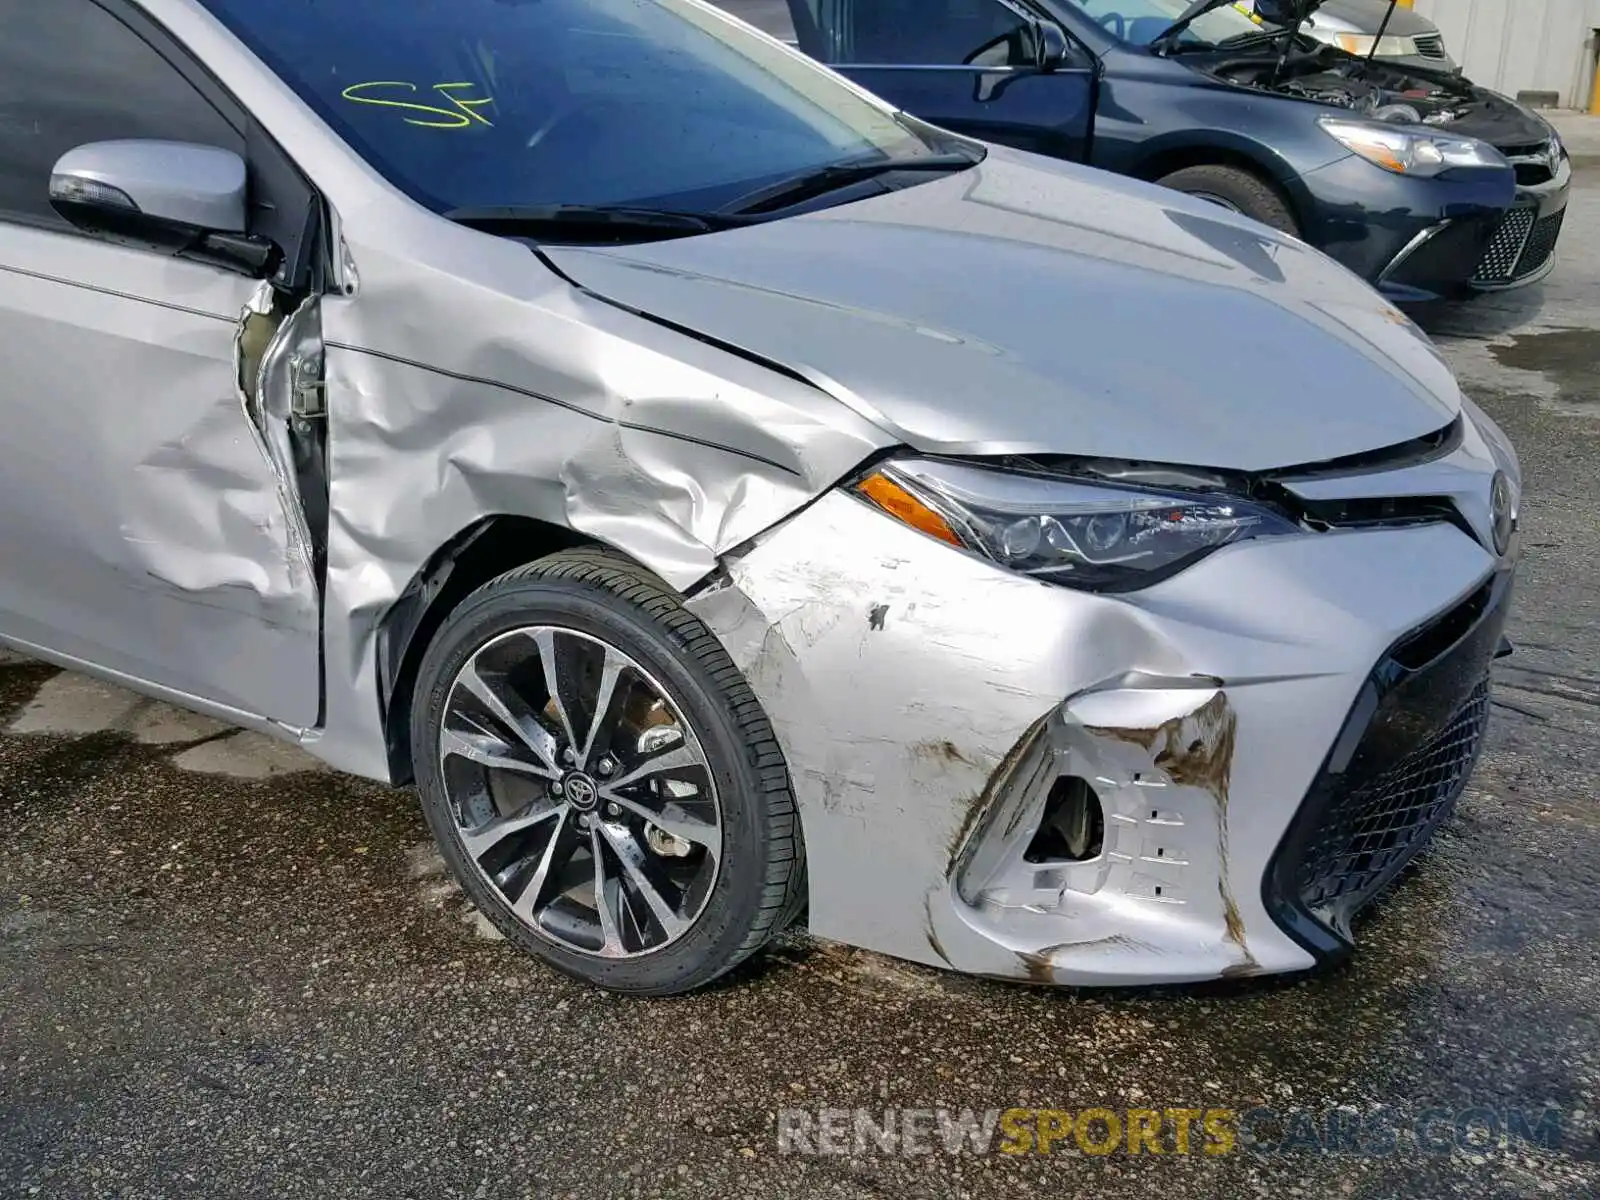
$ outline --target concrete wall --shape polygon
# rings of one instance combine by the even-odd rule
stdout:
[[[1450,51],[1473,80],[1512,96],[1524,91],[1554,91],[1563,106],[1587,108],[1591,100],[1595,50],[1594,30],[1600,27],[1600,0],[1414,0],[1414,10],[1440,26]]]

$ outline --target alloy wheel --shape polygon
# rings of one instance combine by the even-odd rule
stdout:
[[[716,883],[723,849],[722,814],[714,779],[699,737],[658,680],[628,653],[590,634],[554,625],[531,625],[495,636],[467,659],[450,686],[439,730],[439,765],[456,834],[466,857],[526,928],[566,949],[608,960],[652,954],[683,937],[698,919]]]

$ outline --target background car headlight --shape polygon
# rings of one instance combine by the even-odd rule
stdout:
[[[1408,36],[1386,35],[1380,39],[1372,34],[1338,32],[1329,34],[1321,39],[1335,45],[1353,55],[1364,57],[1374,53],[1373,46],[1377,44],[1376,55],[1380,57],[1401,57],[1416,56],[1418,52],[1414,38]]]
[[[1411,131],[1401,127],[1327,116],[1319,118],[1318,124],[1330,135],[1358,155],[1390,171],[1413,176],[1432,176],[1453,168],[1488,167],[1509,167],[1507,160],[1493,147],[1477,139],[1445,136]]]
[[[853,490],[888,513],[923,532],[1019,572],[1074,587],[1115,591],[1142,587],[1173,574],[1214,549],[1249,538],[1300,534],[1303,530],[1276,511],[1225,495],[1168,493],[978,467],[944,461],[912,459],[888,462],[856,484]]]

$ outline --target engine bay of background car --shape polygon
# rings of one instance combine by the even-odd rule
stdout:
[[[1318,44],[1315,49],[1302,49],[1298,43],[1281,62],[1278,44],[1253,52],[1212,52],[1184,56],[1192,65],[1224,81],[1344,109],[1364,118],[1401,124],[1420,124],[1501,146],[1542,142],[1549,136],[1536,119],[1515,104],[1452,73],[1407,69],[1350,55],[1342,50]]]

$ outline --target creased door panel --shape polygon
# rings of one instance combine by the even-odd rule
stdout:
[[[64,235],[0,224],[0,408],[5,418],[0,467],[0,632],[165,687],[297,726],[316,721],[320,694],[317,587],[268,458],[248,424],[234,359],[239,323],[255,285],[223,271]]]

